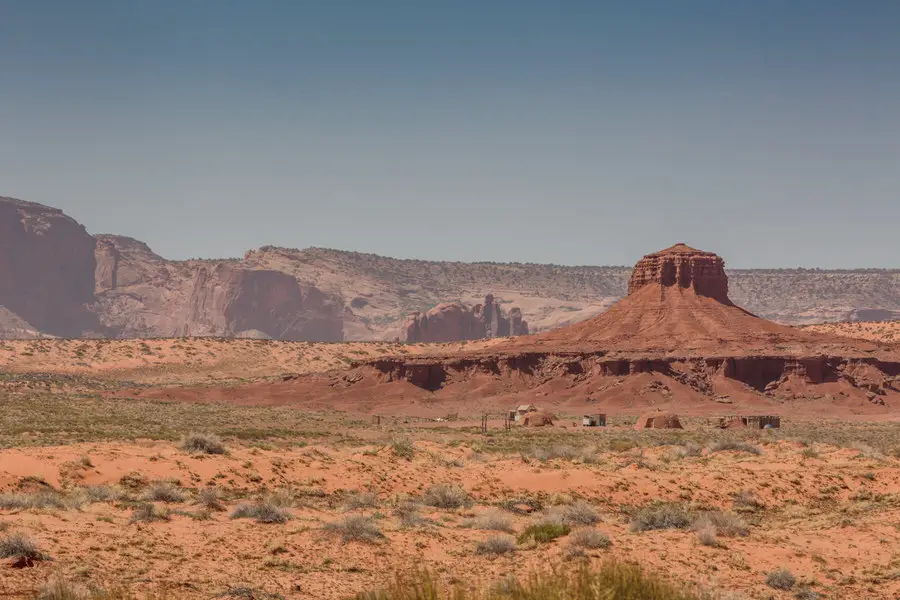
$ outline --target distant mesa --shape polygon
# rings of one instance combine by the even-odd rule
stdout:
[[[731,305],[728,296],[728,279],[725,272],[723,259],[714,253],[701,251],[680,243],[667,249],[644,256],[635,266],[628,287],[629,295],[636,293],[642,287],[653,284],[692,290],[699,295],[710,297]]]
[[[484,303],[470,307],[460,302],[442,303],[425,312],[417,312],[409,316],[403,328],[402,339],[410,343],[431,342],[448,342],[474,340],[523,335],[528,334],[528,323],[523,319],[521,310],[513,306],[508,313],[503,310],[490,293],[484,297]]]

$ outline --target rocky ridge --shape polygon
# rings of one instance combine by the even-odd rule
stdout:
[[[507,314],[495,300],[492,294],[487,294],[483,303],[470,307],[460,302],[442,303],[426,312],[416,312],[409,317],[403,328],[402,341],[413,342],[445,342],[474,340],[523,335],[528,334],[528,324],[522,317],[521,309],[513,306]]]
[[[487,289],[519,309],[506,316],[513,322],[527,322],[529,332],[538,333],[580,322],[605,311],[627,292],[632,271],[624,267],[570,267],[554,265],[441,262],[393,259],[369,254],[313,248],[298,250],[270,246],[247,252],[242,259],[172,261],[158,256],[145,243],[119,235],[92,235],[60,210],[14,199],[0,198],[0,330],[0,337],[156,337],[190,335],[249,336],[315,340],[391,340],[404,337],[408,314],[427,311],[451,298],[469,307],[481,303]],[[783,323],[798,324],[855,319],[884,319],[900,313],[900,271],[882,270],[833,271],[797,269],[789,270],[727,270],[732,299],[755,314]],[[678,261],[693,260],[683,256],[670,261],[678,278]],[[643,276],[639,272],[632,283],[637,285]],[[648,262],[647,270],[663,268]],[[262,313],[252,316],[242,311]]]

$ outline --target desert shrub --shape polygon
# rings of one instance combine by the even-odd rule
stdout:
[[[57,492],[48,490],[31,493],[18,493],[4,494],[0,495],[0,509],[11,510],[63,509],[66,508],[67,503],[65,497]]]
[[[225,454],[225,446],[218,436],[211,434],[192,433],[183,437],[179,446],[181,450],[191,453],[206,454]]]
[[[65,580],[59,577],[53,577],[41,586],[35,600],[85,600],[86,596],[83,590],[77,588]]]
[[[557,459],[566,460],[572,460],[579,457],[580,453],[578,449],[573,446],[558,444],[546,447],[537,447],[532,450],[532,456],[539,461],[545,461]]]
[[[290,515],[288,511],[278,505],[268,502],[258,502],[253,504],[241,503],[235,508],[230,517],[232,519],[252,518],[258,523],[271,524],[284,523],[290,519]]]
[[[671,453],[673,457],[681,459],[689,457],[696,457],[701,455],[702,451],[702,446],[690,441],[684,444],[676,446],[673,449]]]
[[[35,541],[28,537],[22,534],[14,534],[0,538],[0,558],[26,559],[35,561],[46,560],[50,558],[47,555],[40,551]]]
[[[532,541],[538,543],[546,543],[570,533],[570,527],[564,524],[549,522],[540,522],[528,526],[518,537],[518,543],[525,543]]]
[[[284,600],[284,597],[278,594],[270,593],[254,588],[242,586],[236,587],[229,587],[226,591],[214,596],[214,598],[232,600]]]
[[[497,535],[477,543],[476,548],[476,553],[484,555],[499,555],[514,552],[516,548],[516,544],[515,539],[510,536],[504,535]]]
[[[264,502],[280,508],[293,508],[297,503],[297,492],[291,488],[287,487],[281,487],[266,495]]]
[[[770,587],[781,590],[788,590],[792,589],[796,582],[795,576],[789,571],[785,569],[782,569],[768,573],[766,579],[766,584]]]
[[[712,547],[718,547],[719,543],[717,535],[717,530],[713,525],[707,524],[695,529],[699,541],[702,545]]]
[[[393,452],[397,456],[406,460],[412,460],[415,453],[414,443],[408,439],[396,439],[392,441],[391,447]]]
[[[692,515],[683,505],[674,503],[662,503],[644,507],[635,512],[632,519],[631,530],[636,532],[643,531],[667,529],[685,529],[692,523]]]
[[[216,511],[220,511],[224,510],[224,506],[219,495],[219,491],[213,487],[208,487],[198,492],[195,502],[208,510]]]
[[[420,506],[413,502],[406,501],[398,504],[394,511],[394,513],[400,520],[402,526],[407,527],[414,527],[422,524],[425,520],[419,512]]]
[[[710,511],[699,514],[695,518],[693,524],[693,528],[698,531],[711,528],[716,533],[727,537],[746,536],[749,532],[749,526],[743,518],[734,513],[719,511]]]
[[[762,454],[760,448],[746,442],[731,438],[720,440],[710,445],[709,450],[712,453],[724,451],[733,451],[744,452],[756,455]]]
[[[341,536],[342,542],[347,543],[353,541],[357,541],[371,543],[377,542],[385,537],[383,533],[379,530],[375,522],[371,517],[360,515],[350,515],[338,521],[325,524],[325,530],[337,534]]]
[[[735,511],[742,512],[754,512],[764,507],[758,499],[753,491],[749,490],[743,490],[733,494],[733,506]]]
[[[79,488],[84,494],[88,501],[92,503],[107,502],[114,501],[120,498],[121,494],[116,489],[109,486],[101,485],[95,486],[87,486],[83,488]]]
[[[600,515],[597,512],[591,505],[583,501],[577,501],[569,505],[557,506],[550,509],[546,515],[545,520],[553,522],[557,522],[572,527],[582,525],[592,525],[601,521]]]
[[[186,495],[184,491],[173,483],[166,481],[159,481],[151,483],[141,498],[148,502],[156,502],[175,503],[184,502]]]
[[[823,596],[819,593],[813,590],[807,585],[802,585],[795,590],[793,596],[795,600],[820,600]]]
[[[801,456],[806,459],[816,459],[820,457],[820,453],[816,449],[812,447],[805,447],[801,452]]]
[[[153,504],[148,502],[139,504],[134,507],[132,514],[130,518],[130,523],[147,523],[159,521],[169,521],[171,517],[169,510],[158,508]]]
[[[604,549],[611,546],[611,542],[608,536],[600,530],[590,527],[585,527],[574,530],[568,538],[571,547],[582,550],[589,549]]]
[[[376,493],[372,492],[356,492],[347,497],[345,504],[345,508],[348,510],[355,510],[371,508],[377,508],[379,505],[378,497]]]
[[[575,570],[560,570],[532,573],[519,580],[514,579],[504,582],[502,590],[487,594],[468,593],[463,586],[448,588],[442,586],[426,572],[420,572],[406,578],[399,578],[394,585],[384,590],[364,592],[357,595],[354,600],[435,600],[449,598],[456,600],[473,600],[480,598],[511,600],[597,600],[603,598],[623,600],[699,600],[699,597],[683,591],[652,574],[645,573],[639,566],[611,561],[595,569],[584,566]]]
[[[449,484],[435,484],[426,489],[422,497],[423,503],[429,506],[445,509],[456,509],[472,505],[472,501],[468,493],[462,488],[458,486]]]
[[[489,511],[465,522],[464,526],[481,530],[500,531],[509,533],[514,530],[513,520],[507,515],[498,511]]]

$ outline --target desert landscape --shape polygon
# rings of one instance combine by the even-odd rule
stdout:
[[[796,328],[761,319],[734,304],[721,257],[679,244],[641,259],[631,273],[626,297],[598,316],[548,333],[446,343],[349,342],[333,343],[224,338],[30,339],[0,341],[2,425],[0,429],[0,549],[6,562],[0,573],[0,589],[11,598],[451,598],[549,598],[549,589],[623,589],[636,598],[896,598],[900,593],[900,438],[895,407],[900,395],[900,353],[891,324],[849,323]],[[603,426],[583,426],[584,415],[603,415]]]

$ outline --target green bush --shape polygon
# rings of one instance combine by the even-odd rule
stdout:
[[[570,527],[564,524],[549,522],[542,522],[530,525],[519,535],[518,542],[521,544],[531,541],[539,543],[546,543],[570,533]]]

